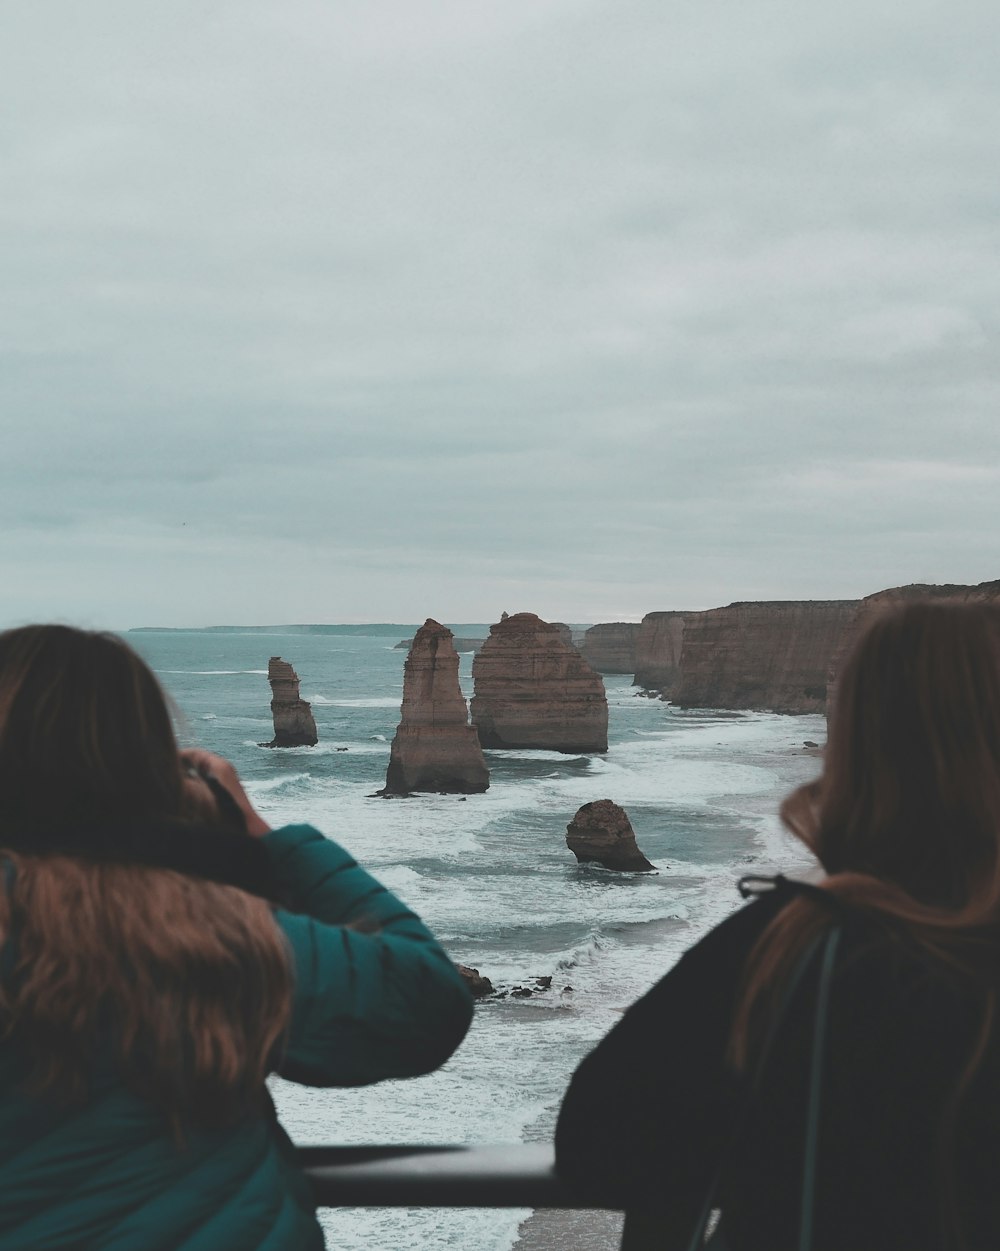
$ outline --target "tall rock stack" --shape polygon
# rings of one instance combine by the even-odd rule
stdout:
[[[581,649],[583,656],[594,669],[601,673],[634,674],[636,669],[636,642],[640,627],[638,623],[615,622],[597,624],[589,628],[585,633]]]
[[[538,748],[570,753],[607,751],[608,709],[603,682],[574,646],[564,641],[558,629],[530,612],[506,617],[491,627],[490,635],[473,661],[474,693],[471,703],[472,720],[484,748]]]
[[[663,699],[670,700],[679,679],[685,618],[691,614],[681,611],[656,611],[644,615],[637,632],[635,643],[634,684],[661,695]]]
[[[672,699],[681,707],[770,710],[785,713],[822,713],[826,705],[827,679],[831,662],[857,610],[859,601],[811,601],[738,602],[726,607],[685,615],[680,675]]]
[[[832,713],[836,699],[837,678],[847,654],[861,631],[878,612],[897,605],[913,601],[946,599],[962,601],[1000,601],[1000,579],[979,584],[913,584],[882,590],[866,597],[858,603],[856,612],[843,634],[829,666],[826,708],[828,721]]]
[[[401,720],[393,739],[383,795],[397,795],[417,791],[447,793],[473,793],[485,791],[489,785],[489,775],[476,731],[469,723],[467,706],[458,681],[459,659],[450,629],[429,618],[415,635],[405,666]]]
[[[268,667],[268,679],[272,692],[271,708],[274,728],[274,739],[263,746],[278,748],[284,747],[313,746],[318,742],[318,735],[310,704],[299,697],[299,678],[291,664],[278,657],[270,657]]]

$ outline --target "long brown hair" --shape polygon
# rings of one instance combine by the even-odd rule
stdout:
[[[27,1088],[65,1098],[84,1097],[94,1065],[111,1053],[127,1083],[163,1108],[173,1122],[217,1123],[237,1115],[256,1099],[290,1012],[291,974],[286,948],[267,902],[242,890],[163,867],[101,859],[72,854],[74,832],[97,826],[185,823],[205,815],[194,807],[184,777],[167,702],[150,668],[117,636],[42,624],[0,633],[0,862],[7,881],[0,883],[0,1029],[25,1057]],[[63,831],[60,854],[32,854],[32,832]]]
[[[980,1025],[961,1070],[954,1074],[951,1103],[942,1109],[940,1143],[946,1245],[961,1242],[954,1176],[954,1142],[960,1104],[986,1052],[997,1016],[996,971],[997,925],[1000,920],[1000,604],[938,600],[912,602],[880,611],[859,637],[843,667],[821,777],[789,794],[780,811],[784,823],[816,856],[828,875],[820,884],[834,898],[857,909],[976,990],[980,1006]],[[790,972],[811,938],[830,926],[834,909],[806,893],[780,911],[750,953],[731,1034],[729,1056],[738,1068],[745,1067],[775,1010]]]

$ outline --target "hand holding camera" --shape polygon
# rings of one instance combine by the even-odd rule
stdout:
[[[272,829],[255,810],[247,797],[234,766],[223,757],[203,749],[183,749],[180,754],[185,773],[185,785],[196,809],[209,812],[228,825],[238,826],[254,837],[262,837]]]

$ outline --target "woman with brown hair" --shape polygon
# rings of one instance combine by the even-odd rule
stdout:
[[[0,1245],[7,1251],[49,1248],[113,1248],[117,1251],[299,1251],[324,1245],[311,1198],[263,1084],[270,1071],[313,1086],[348,1086],[428,1072],[446,1060],[467,1031],[472,1005],[460,977],[420,920],[335,844],[305,824],[272,831],[252,807],[231,764],[204,751],[178,751],[164,696],[149,668],[119,638],[56,626],[31,626],[0,634],[0,1195]]]
[[[661,1219],[681,1245],[702,1245],[691,1233],[704,1206],[722,1209],[716,1237],[738,1251],[811,1247],[816,1251],[983,1251],[1000,1247],[1000,1034],[996,1017],[1000,979],[1000,605],[915,601],[882,613],[865,629],[842,671],[821,777],[793,793],[781,808],[785,824],[812,850],[826,874],[815,886],[777,878],[748,880],[744,889],[759,896],[708,934],[622,1020],[577,1070],[563,1104],[557,1130],[557,1168],[595,1198]]]

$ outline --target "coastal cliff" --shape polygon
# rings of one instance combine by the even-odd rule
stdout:
[[[474,793],[488,790],[489,775],[476,731],[469,723],[467,706],[458,681],[459,658],[449,629],[429,618],[416,634],[405,664],[401,720],[393,740],[383,796],[399,795],[417,791],[448,793]]]
[[[847,600],[743,602],[685,616],[679,679],[672,698],[679,706],[737,709],[760,709],[786,713],[824,712],[830,663],[858,609],[859,601]]]
[[[299,697],[299,678],[291,664],[278,657],[270,657],[268,667],[268,679],[272,692],[271,707],[274,731],[274,737],[271,742],[261,745],[273,748],[313,746],[318,742],[317,730],[310,704]]]
[[[856,611],[843,634],[829,665],[826,710],[829,721],[836,699],[837,677],[848,652],[862,629],[880,611],[901,603],[927,599],[953,599],[963,601],[1000,601],[1000,579],[977,584],[911,584],[881,590],[866,597],[859,602]]]
[[[679,678],[685,618],[692,614],[682,611],[658,611],[648,613],[644,616],[637,631],[635,645],[634,684],[661,695],[665,699],[670,699]]]
[[[580,650],[587,662],[600,673],[623,673],[634,674],[636,669],[636,642],[640,627],[638,623],[598,623],[586,630]]]
[[[471,715],[484,748],[538,748],[570,753],[607,751],[608,711],[603,681],[573,645],[565,641],[560,630],[529,612],[506,616],[491,628],[490,635],[473,660],[474,695],[471,701]]]

